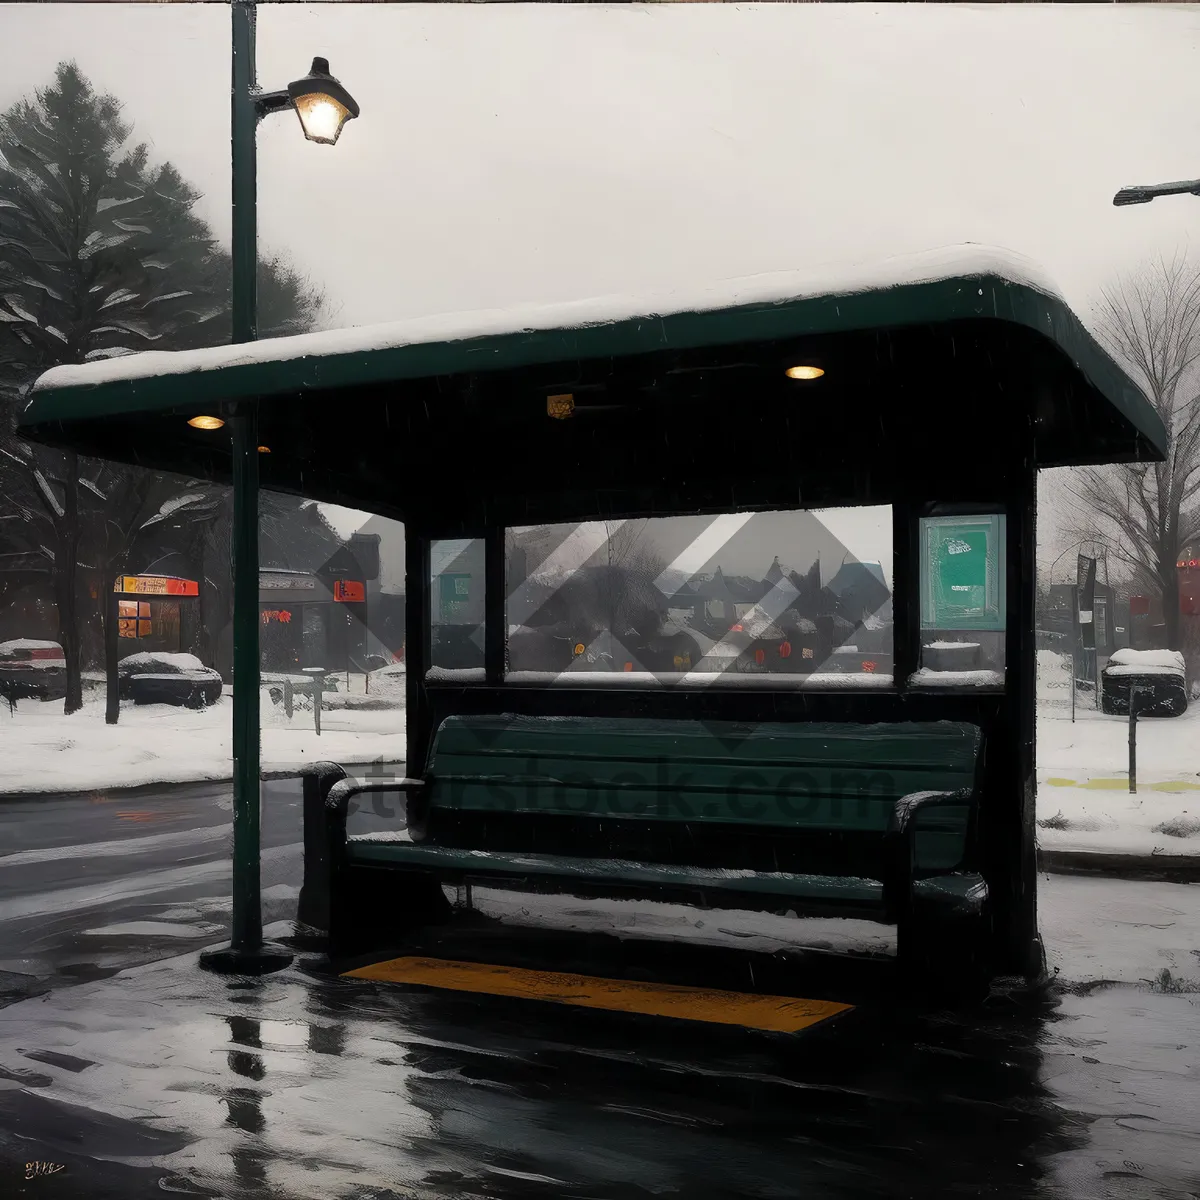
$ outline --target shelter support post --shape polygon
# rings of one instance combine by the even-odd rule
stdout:
[[[485,540],[485,669],[487,684],[494,686],[502,685],[504,679],[507,624],[506,609],[506,582],[505,527],[493,525],[487,529]]]
[[[414,523],[408,523],[405,529],[405,576],[406,584],[405,619],[406,708],[406,773],[411,776],[419,776],[423,770],[432,733],[430,708],[425,679],[427,670],[431,664],[430,609],[431,584],[430,575],[430,541]]]
[[[893,618],[893,671],[895,680],[905,680],[920,667],[920,627],[921,613],[919,596],[920,584],[919,574],[920,550],[919,524],[912,503],[906,499],[893,502],[893,579],[892,596]]]
[[[996,904],[996,942],[1000,973],[1019,975],[1036,984],[1045,977],[1045,957],[1038,929],[1037,898],[1035,732],[1036,675],[1035,618],[1036,589],[1036,472],[1031,454],[1015,465],[1007,505],[1006,655],[1007,682],[1002,744],[988,750],[992,795],[984,798],[992,807],[990,846]]]

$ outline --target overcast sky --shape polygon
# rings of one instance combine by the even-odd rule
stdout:
[[[363,107],[334,149],[306,143],[290,113],[269,118],[259,132],[260,233],[264,250],[284,251],[328,291],[330,326],[364,324],[424,314],[637,292],[678,292],[754,273],[856,265],[970,240],[1009,249],[1037,261],[1084,317],[1099,286],[1157,253],[1187,249],[1200,229],[1200,200],[1188,196],[1117,210],[1111,196],[1121,185],[1200,177],[1200,7],[1172,5],[465,5],[287,4],[259,10],[259,83],[282,87],[321,53]],[[222,239],[229,236],[229,10],[221,5],[0,5],[0,106],[47,82],[58,60],[73,57],[98,86],[122,98],[137,135],[205,192],[201,211]]]

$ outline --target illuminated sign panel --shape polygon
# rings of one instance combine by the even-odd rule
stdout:
[[[122,576],[115,582],[114,591],[127,594],[170,596],[198,596],[198,581],[168,577],[146,576]]]

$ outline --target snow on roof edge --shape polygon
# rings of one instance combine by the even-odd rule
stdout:
[[[524,304],[501,309],[453,312],[383,323],[183,351],[150,351],[83,364],[53,367],[36,379],[32,391],[77,387],[317,356],[357,353],[526,331],[584,327],[630,319],[861,293],[961,277],[995,276],[1064,302],[1061,293],[1029,258],[1007,249],[975,243],[964,243],[919,253],[894,256],[874,264],[828,264],[812,270],[765,273],[730,279],[698,289],[684,289],[646,297],[616,295],[548,304]]]

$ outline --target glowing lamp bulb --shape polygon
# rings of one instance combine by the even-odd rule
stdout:
[[[332,145],[336,143],[345,122],[351,114],[348,108],[332,97],[318,92],[295,98],[294,104],[304,133],[308,140],[323,144]]]
[[[221,428],[226,423],[218,417],[207,415],[201,415],[191,418],[188,422],[189,426],[197,429],[209,431],[215,430]]]
[[[791,367],[786,370],[787,377],[798,380],[813,380],[821,377],[825,374],[823,369],[812,365],[797,365]]]

